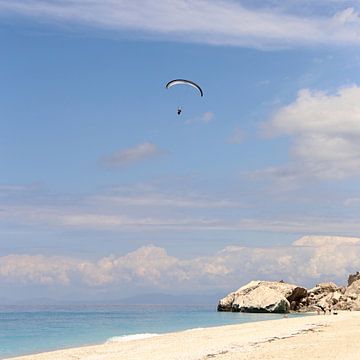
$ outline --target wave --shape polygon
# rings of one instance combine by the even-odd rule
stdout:
[[[106,343],[119,342],[135,340],[144,339],[153,337],[161,335],[162,334],[154,333],[140,333],[138,334],[124,335],[112,337],[106,340]],[[179,330],[184,332],[201,330],[206,329],[203,327],[200,327],[196,328],[192,328],[184,330]]]
[[[135,340],[144,339],[154,337],[159,335],[160,334],[152,333],[138,333],[140,334],[125,335],[112,337],[106,340],[106,343],[118,342]]]
[[[190,331],[195,331],[207,329],[203,327],[198,327],[196,328],[192,328],[184,330],[185,332]]]

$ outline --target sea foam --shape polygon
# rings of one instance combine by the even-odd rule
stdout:
[[[118,342],[127,341],[136,340],[154,337],[159,335],[160,334],[152,333],[139,333],[141,334],[137,334],[118,336],[112,337],[108,339],[107,339],[106,343]]]

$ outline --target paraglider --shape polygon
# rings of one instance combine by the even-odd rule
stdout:
[[[167,90],[173,86],[182,84],[183,85],[187,85],[192,87],[196,89],[199,93],[202,98],[203,96],[203,91],[201,87],[197,84],[194,82],[190,80],[180,79],[176,79],[169,81],[166,85]],[[179,116],[182,112],[182,108],[180,107],[178,107],[177,112],[177,113]]]

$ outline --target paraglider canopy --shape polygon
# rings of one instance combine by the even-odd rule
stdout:
[[[194,82],[190,80],[180,79],[175,79],[173,80],[172,80],[166,84],[166,88],[168,89],[173,86],[176,85],[182,84],[191,86],[197,89],[202,97],[203,97],[203,91],[199,85]]]

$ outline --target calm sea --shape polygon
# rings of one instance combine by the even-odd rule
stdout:
[[[124,341],[136,337],[145,337],[163,333],[189,329],[274,319],[281,318],[280,314],[253,314],[218,312],[214,306],[159,306],[155,305],[147,306],[107,305],[105,306],[8,306],[0,306],[0,359],[21,355],[91,344],[99,344],[108,341]]]

